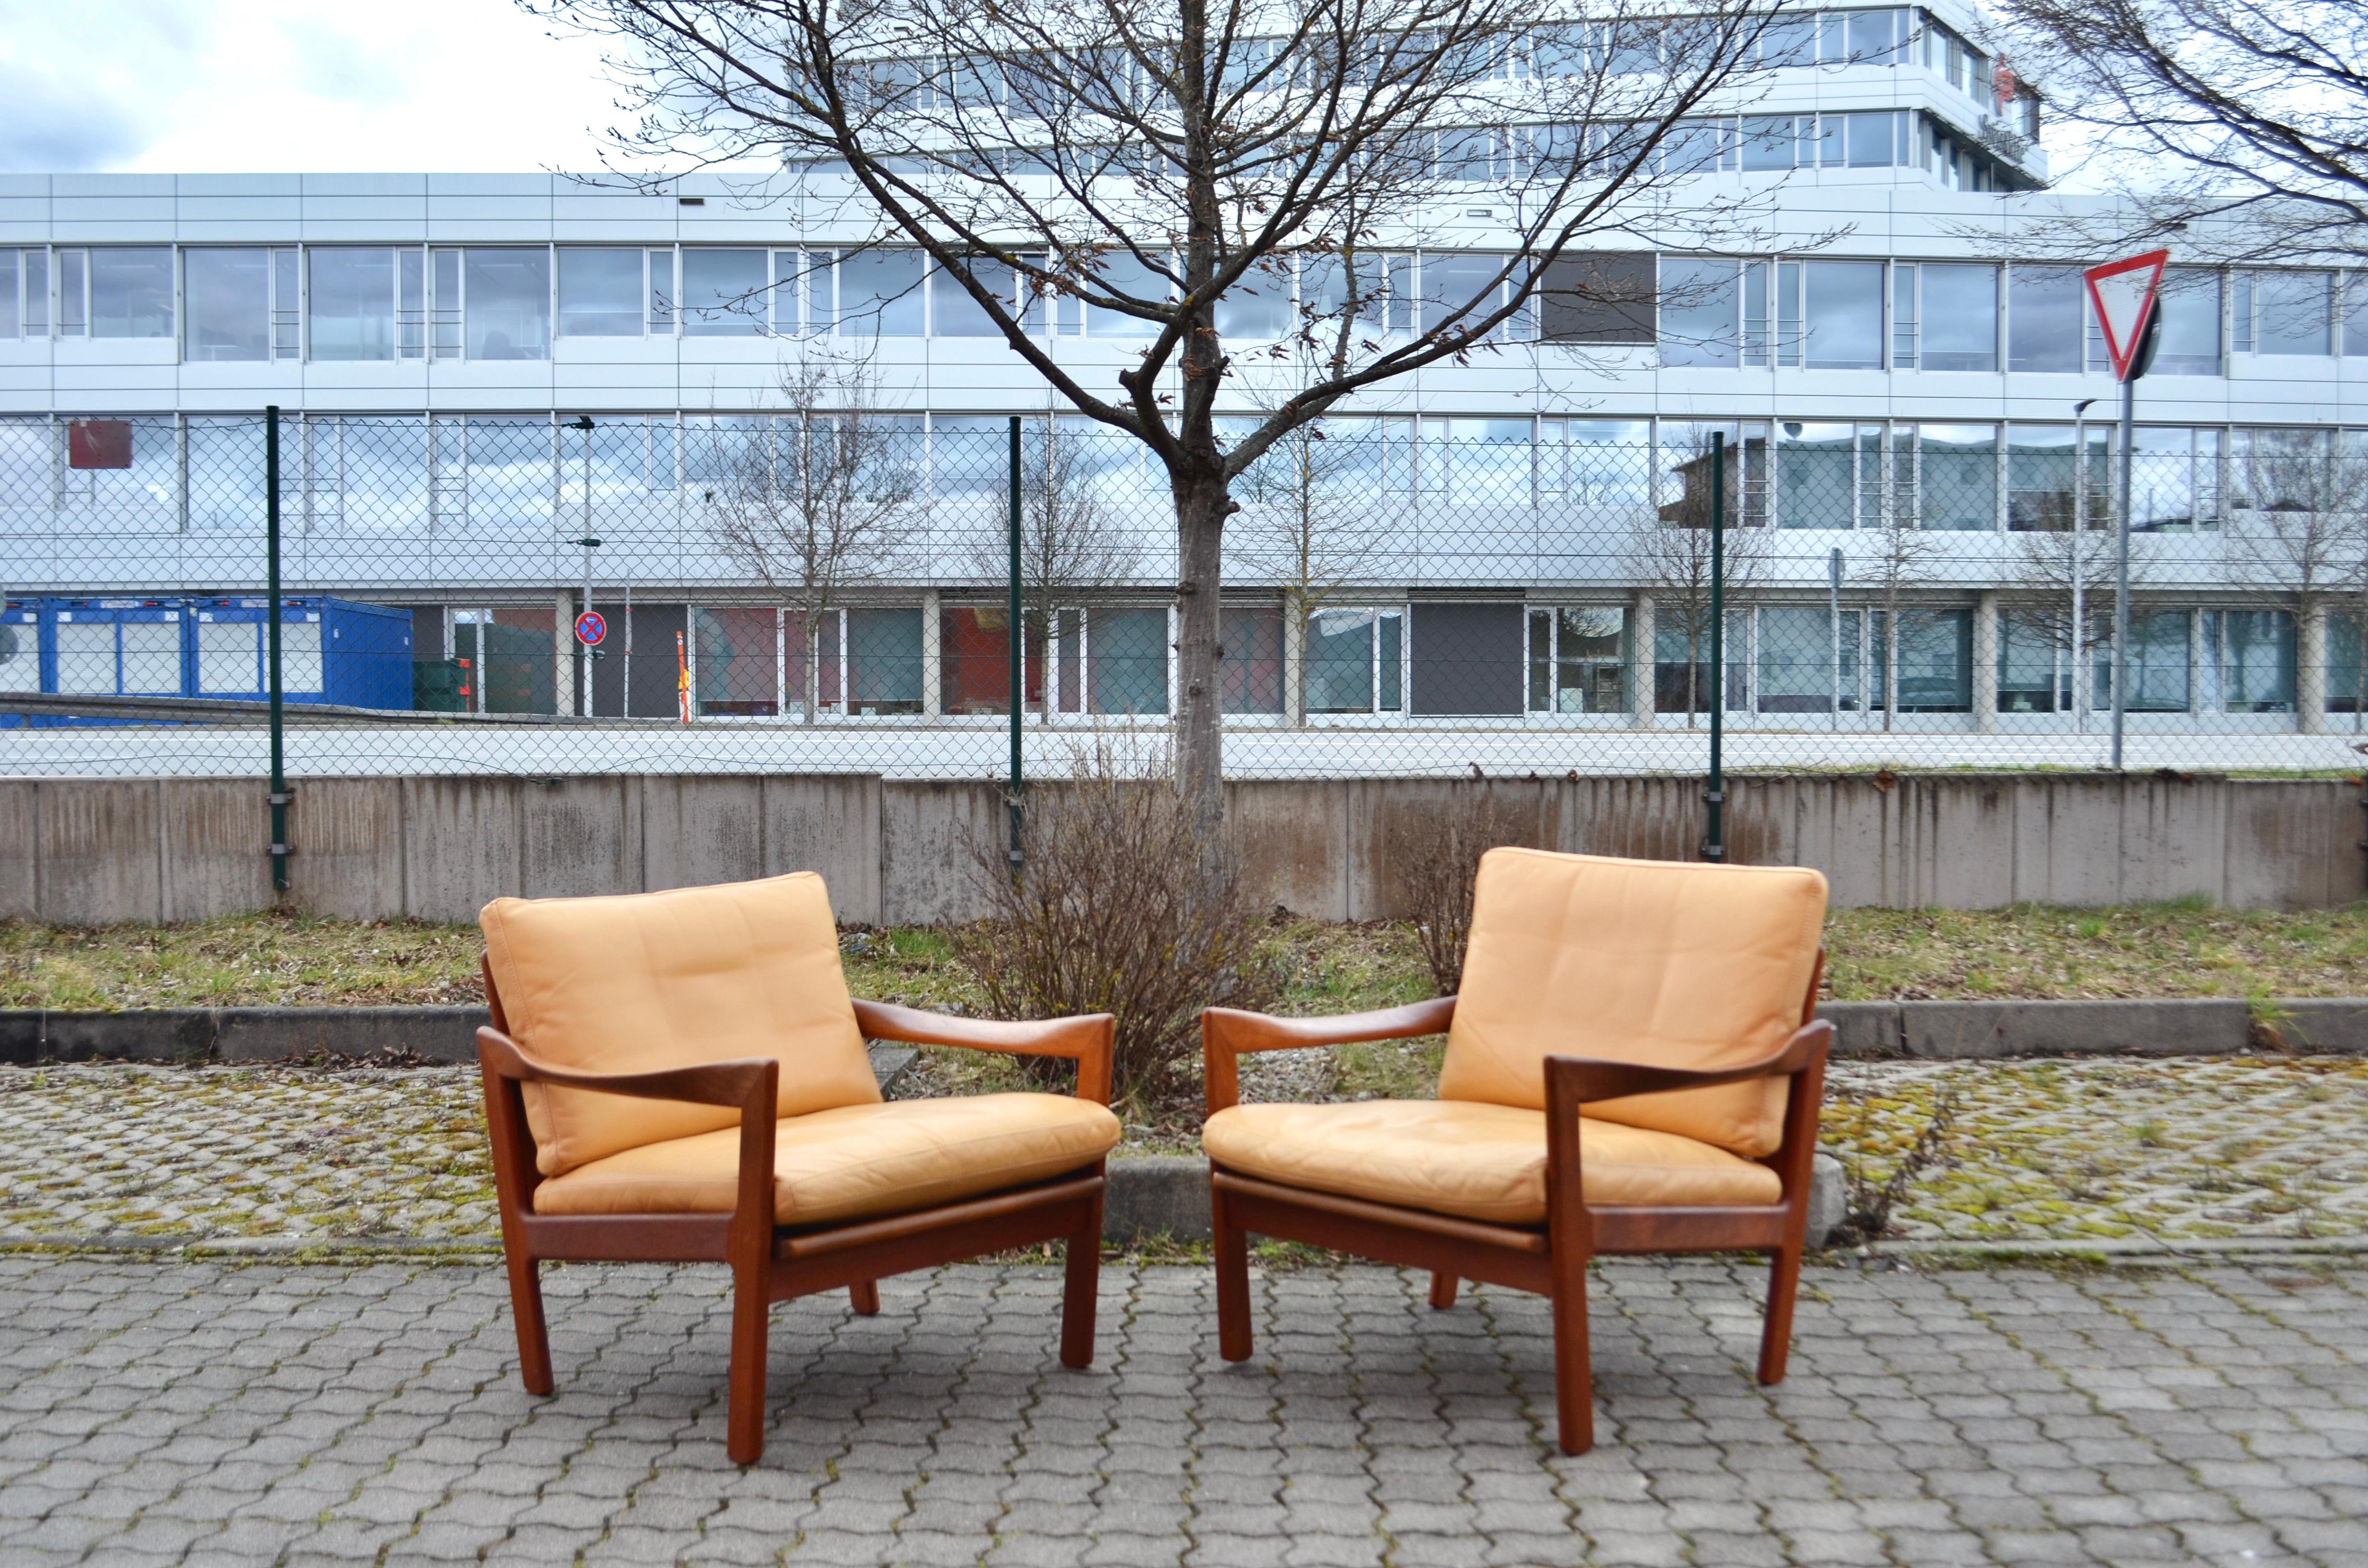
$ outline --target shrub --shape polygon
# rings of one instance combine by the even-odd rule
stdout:
[[[1070,780],[1031,787],[1022,800],[1022,876],[1012,878],[1006,824],[973,836],[973,867],[990,913],[954,934],[954,954],[975,978],[994,1016],[1018,1018],[1108,1011],[1116,1017],[1113,1098],[1141,1116],[1175,1105],[1189,1095],[1197,1077],[1200,1009],[1207,1006],[1270,1008],[1282,993],[1283,971],[1230,867],[1218,886],[1203,893],[1201,846],[1163,755],[1130,770],[1105,742],[1076,753]]]
[[[1403,870],[1405,891],[1438,994],[1450,995],[1458,990],[1469,936],[1478,861],[1487,849],[1502,845],[1532,845],[1536,833],[1536,805],[1518,806],[1475,790],[1459,790],[1441,811],[1407,828],[1395,851]]]

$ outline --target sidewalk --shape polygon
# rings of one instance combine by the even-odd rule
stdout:
[[[1938,1163],[1919,1175],[1893,1217],[1910,1241],[2091,1243],[2368,1242],[2368,1059],[2250,1057],[2167,1061],[1834,1063],[1825,1119],[1826,1145],[1878,1184],[1945,1103],[1954,1108]],[[175,1243],[231,1240],[330,1244],[351,1238],[495,1244],[495,1228],[477,1076],[472,1069],[161,1068],[76,1065],[0,1069],[0,1239]]]

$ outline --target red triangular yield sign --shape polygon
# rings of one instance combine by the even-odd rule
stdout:
[[[2083,274],[2091,304],[2100,325],[2116,380],[2127,381],[2149,309],[2157,295],[2169,253],[2161,249],[2087,269]]]

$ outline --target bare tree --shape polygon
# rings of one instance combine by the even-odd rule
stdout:
[[[1305,722],[1304,657],[1309,628],[1316,615],[1346,588],[1372,575],[1392,533],[1389,518],[1373,505],[1368,479],[1373,456],[1349,423],[1318,419],[1287,429],[1235,483],[1242,507],[1229,552],[1235,565],[1231,576],[1281,585],[1286,636],[1299,652],[1301,689],[1290,694],[1289,710],[1294,722]]]
[[[2368,243],[2368,0],[1999,0],[1999,39],[2023,72],[2045,85],[2053,115],[2088,128],[2100,159],[2137,200],[2121,243],[2178,234],[2183,247],[2207,246],[2229,260],[2362,255]],[[2188,226],[2203,218],[2234,222]]]
[[[2094,651],[2111,648],[2118,570],[2114,532],[2101,490],[2093,486],[2085,499],[2066,492],[2038,514],[2039,527],[2018,532],[2002,612],[2013,624],[2068,659],[2075,727],[2084,729],[2092,704],[2088,672]],[[2144,536],[2132,536],[2129,575],[2134,588],[2146,577],[2153,555]]]
[[[1665,243],[1707,245],[1747,203],[1670,194],[1691,169],[1661,154],[1688,117],[1726,110],[1760,60],[1759,40],[1793,0],[1711,0],[1677,17],[1642,0],[1600,0],[1581,19],[1549,23],[1513,0],[521,0],[533,12],[615,40],[614,65],[643,112],[626,155],[682,165],[825,164],[850,194],[833,222],[921,249],[1021,360],[1079,412],[1141,440],[1166,471],[1176,515],[1179,566],[1178,777],[1214,879],[1221,869],[1220,564],[1234,483],[1284,434],[1401,375],[1495,351],[1527,335],[1531,301],[1565,252],[1652,232]],[[1295,278],[1322,369],[1236,442],[1221,446],[1213,425],[1235,360],[1221,324],[1222,304]],[[1087,368],[1108,360],[1057,352],[1053,337],[1082,322],[1087,335],[1124,335],[1134,353],[1108,383]],[[1477,186],[1495,197],[1485,252],[1473,244],[1463,209]],[[1453,222],[1462,237],[1454,264],[1405,265]]]
[[[732,423],[718,419],[701,438],[712,443],[704,466],[716,476],[702,496],[710,535],[724,556],[779,597],[803,642],[803,711],[809,725],[819,717],[825,623],[850,591],[888,579],[927,523],[920,482],[904,431],[879,412],[881,383],[869,359],[810,353],[785,362],[778,375],[778,410]]]
[[[1656,637],[1661,624],[1673,625],[1685,638],[1684,708],[1690,729],[1710,701],[1720,700],[1725,672],[1711,672],[1712,692],[1700,690],[1713,628],[1713,587],[1731,613],[1760,584],[1771,561],[1765,521],[1746,465],[1761,458],[1730,446],[1726,460],[1724,558],[1713,543],[1709,449],[1706,438],[1679,465],[1682,489],[1678,498],[1660,506],[1657,524],[1637,531],[1630,570],[1654,595]]]
[[[2289,615],[2298,634],[2296,710],[2305,731],[2323,729],[2332,623],[2342,621],[2360,628],[2368,604],[2368,476],[2355,453],[2330,449],[2325,431],[2248,430],[2235,466],[2236,505],[2224,522],[2224,558],[2233,583],[2256,604]],[[2356,729],[2368,696],[2362,687],[2364,661],[2354,657],[2351,709]]]
[[[1853,537],[1858,548],[1850,553],[1850,571],[1882,612],[1884,632],[1882,642],[1884,731],[1892,731],[1900,707],[1899,651],[1912,629],[1927,620],[1932,612],[1917,607],[1914,592],[1931,581],[1940,547],[1936,536],[1918,527],[1918,519],[1898,503],[1895,491],[1870,527]]]
[[[1061,419],[1033,421],[1033,430],[1022,429],[1019,574],[1025,656],[1048,676],[1035,708],[1042,721],[1055,705],[1045,655],[1057,615],[1083,593],[1121,584],[1133,576],[1144,555],[1141,540],[1104,506],[1095,486],[1091,447],[1105,433],[1064,430]],[[997,530],[977,549],[976,568],[989,579],[1007,579],[1010,571],[1008,531]]]

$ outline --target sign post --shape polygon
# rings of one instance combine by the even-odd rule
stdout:
[[[2117,772],[2123,768],[2127,647],[2129,626],[2129,570],[2135,383],[2147,367],[2151,344],[2158,330],[2157,301],[2169,251],[2161,249],[2085,270],[2084,282],[2122,390],[2116,507],[2116,584],[2112,641],[2111,767]],[[2074,628],[2076,666],[2085,628]]]

